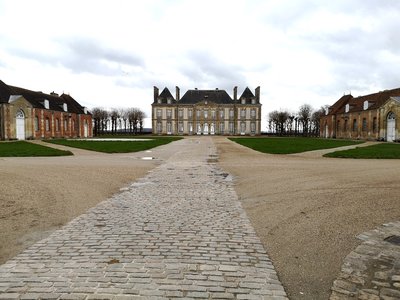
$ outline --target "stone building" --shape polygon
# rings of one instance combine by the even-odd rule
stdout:
[[[92,117],[90,113],[75,100],[70,96],[66,94],[59,95],[53,92],[49,94],[29,90],[18,87],[8,85],[0,80],[0,140],[7,140],[16,139],[20,140],[31,139],[65,138],[86,137],[92,137]]]
[[[356,98],[351,95],[344,95],[334,104],[327,109],[325,115],[321,117],[320,124],[320,136],[328,138],[341,138],[360,139],[383,140],[391,142],[400,139],[400,128],[399,124],[400,108],[400,88],[397,89],[387,90],[368,95],[356,97]]]
[[[261,116],[260,87],[255,88],[255,94],[247,87],[239,98],[237,96],[237,86],[233,90],[233,100],[226,91],[217,89],[213,90],[188,90],[180,99],[180,90],[177,86],[175,99],[166,87],[159,95],[159,89],[154,86],[154,101],[152,105],[152,125],[153,133],[163,135],[259,135],[261,131]]]

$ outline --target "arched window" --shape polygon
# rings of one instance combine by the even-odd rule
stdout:
[[[59,130],[59,120],[60,119],[56,118],[55,123],[55,129],[57,133]]]
[[[36,131],[40,130],[39,129],[39,120],[38,116],[35,116],[34,125],[35,132]]]
[[[388,120],[392,119],[396,119],[396,117],[394,113],[393,112],[389,112],[387,118]]]
[[[46,131],[50,131],[50,121],[48,117],[46,117],[45,122],[45,127]]]
[[[21,110],[18,110],[16,114],[16,118],[20,119],[25,118],[24,112],[20,109]]]

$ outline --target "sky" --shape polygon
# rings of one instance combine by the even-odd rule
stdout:
[[[238,86],[239,96],[247,86],[253,91],[257,86],[261,86],[262,125],[266,130],[268,113],[274,110],[288,110],[295,114],[301,105],[306,103],[317,109],[326,104],[331,105],[345,93],[357,96],[400,87],[400,36],[400,1],[396,0],[223,0],[53,0],[0,0],[0,79],[7,84],[45,92],[68,93],[85,107],[121,108],[136,107],[142,109],[150,118],[154,85],[161,89],[168,87],[174,96],[176,85],[181,88],[181,96],[189,89],[225,89],[233,98],[233,87]],[[150,127],[151,123],[148,117],[144,127]]]

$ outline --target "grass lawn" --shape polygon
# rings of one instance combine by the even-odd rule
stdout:
[[[379,144],[365,147],[358,147],[354,149],[333,152],[323,155],[326,157],[349,158],[353,158],[376,159],[400,159],[400,144],[394,143],[383,143]]]
[[[262,137],[263,138],[229,138],[233,141],[250,148],[264,153],[277,154],[285,154],[298,153],[307,151],[324,149],[333,148],[344,146],[363,143],[363,141],[337,140],[331,139],[309,138],[298,137],[293,138],[289,137],[270,137],[266,138]]]
[[[71,147],[84,149],[93,151],[109,153],[124,153],[141,151],[146,150],[175,141],[182,138],[176,137],[149,137],[144,141],[104,141],[106,140],[96,141],[95,139],[86,141],[87,140],[68,140],[64,139],[52,140],[46,140],[46,142],[63,145]],[[129,138],[137,138],[132,136]]]
[[[74,155],[69,151],[64,151],[31,143],[24,141],[16,141],[14,142],[0,142],[0,157],[25,157],[48,156],[59,156]]]

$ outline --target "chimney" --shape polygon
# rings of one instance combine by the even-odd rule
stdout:
[[[157,102],[157,99],[159,95],[159,90],[155,85],[154,88],[154,102]]]
[[[258,86],[255,90],[255,97],[258,104],[260,101],[260,86]]]
[[[237,86],[235,86],[233,90],[233,100],[236,101],[237,101]]]
[[[176,101],[179,101],[180,99],[180,90],[178,86],[176,86]]]

